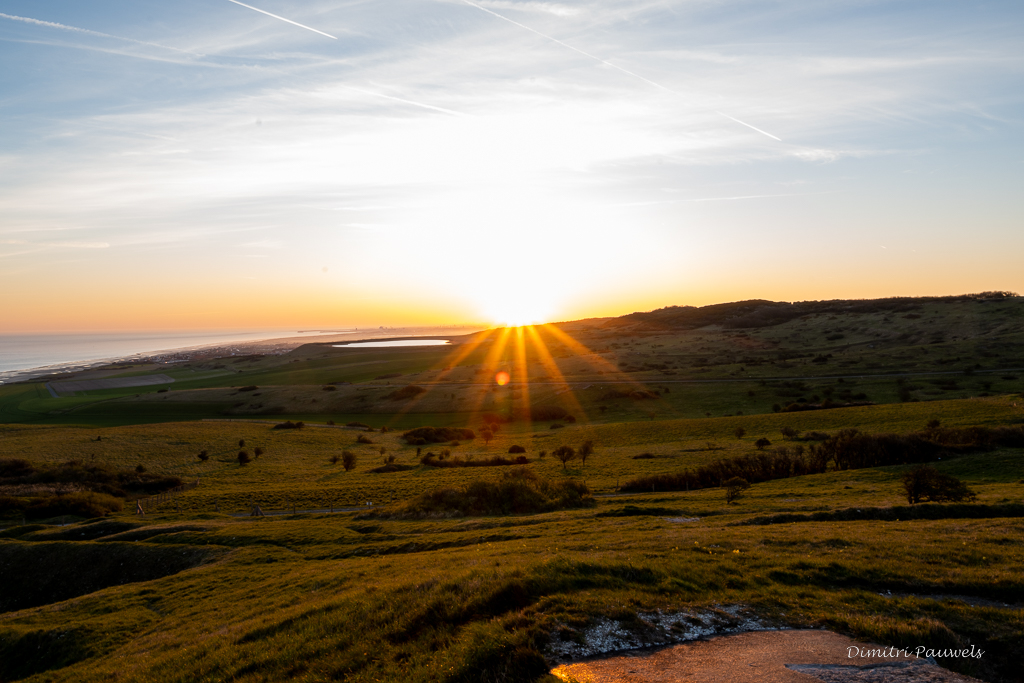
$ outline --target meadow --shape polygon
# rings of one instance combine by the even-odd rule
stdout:
[[[607,651],[679,642],[696,622],[726,633],[755,623],[765,627],[822,627],[884,645],[948,647],[974,644],[987,652],[982,658],[940,660],[944,666],[990,681],[1020,681],[1018,654],[1024,650],[1024,448],[982,448],[945,454],[930,465],[966,482],[976,501],[909,505],[901,480],[910,465],[827,472],[756,483],[727,504],[723,488],[625,494],[619,489],[631,477],[675,472],[852,428],[871,434],[923,432],[934,421],[946,428],[1024,425],[1024,397],[1013,373],[1019,307],[975,301],[922,304],[908,321],[889,312],[868,314],[903,348],[915,340],[883,316],[916,324],[944,311],[981,306],[985,317],[972,328],[988,340],[948,338],[943,344],[970,344],[983,367],[964,367],[969,349],[947,347],[930,358],[959,353],[957,387],[931,394],[926,377],[869,379],[825,374],[815,356],[780,361],[777,345],[761,364],[672,362],[729,381],[707,385],[669,384],[682,373],[617,370],[624,343],[651,359],[669,339],[733,338],[730,328],[664,331],[564,325],[589,347],[608,349],[606,361],[589,360],[552,332],[553,364],[540,353],[530,386],[494,382],[494,373],[508,367],[515,377],[516,349],[506,363],[492,338],[452,362],[451,350],[359,350],[373,356],[338,356],[339,350],[304,347],[281,357],[204,361],[191,368],[134,367],[130,372],[166,372],[177,379],[168,390],[90,392],[52,399],[41,383],[0,387],[0,458],[22,458],[41,466],[69,461],[172,476],[198,485],[176,494],[139,499],[122,512],[96,519],[23,520],[15,513],[0,521],[0,681],[550,681],[554,664]],[[584,482],[593,497],[589,507],[491,517],[401,514],[421,494],[499,480],[518,469],[554,481]],[[822,315],[742,332],[748,336],[806,334],[814,344],[835,333],[837,322]],[[520,445],[529,464],[497,467],[433,467],[420,462],[426,452],[484,461]],[[836,397],[851,384],[871,397],[866,405],[774,412],[773,403]],[[409,445],[403,430],[426,425],[471,428],[476,437],[452,442]],[[594,443],[587,461],[558,462],[556,449]],[[518,407],[559,407],[575,419],[532,419]],[[429,389],[407,403],[386,396],[409,383]],[[890,350],[863,348],[881,372]],[[649,393],[643,398],[607,398],[616,387]],[[247,409],[262,400],[288,409],[278,413]],[[308,423],[300,429],[273,429],[284,418]],[[240,465],[238,450],[262,452]],[[349,471],[335,455],[356,454]],[[371,471],[391,460],[401,471]]]

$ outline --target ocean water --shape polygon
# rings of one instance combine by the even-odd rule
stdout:
[[[275,338],[304,336],[293,328],[262,330],[197,330],[185,331],[66,334],[0,335],[0,373],[71,363],[119,358],[138,353],[148,353],[199,346],[235,342],[249,342]]]

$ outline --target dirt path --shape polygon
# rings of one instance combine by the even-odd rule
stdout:
[[[648,651],[562,665],[551,672],[561,680],[585,683],[819,683],[976,683],[980,681],[945,670],[928,660],[900,654],[891,649],[855,641],[842,635],[820,630],[790,630],[749,632],[687,643],[652,652]],[[870,649],[884,652],[883,656],[856,656]]]

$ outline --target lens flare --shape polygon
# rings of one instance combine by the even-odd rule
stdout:
[[[510,374],[505,371],[499,371],[495,376],[495,380],[498,385],[503,386],[510,381]]]

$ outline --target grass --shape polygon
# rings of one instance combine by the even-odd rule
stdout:
[[[1015,301],[924,303],[907,319],[884,311],[814,315],[769,328],[657,330],[634,321],[614,329],[590,322],[565,326],[596,354],[585,354],[547,335],[554,363],[575,389],[539,382],[530,388],[531,405],[563,405],[578,421],[554,431],[547,422],[502,424],[490,445],[479,438],[448,447],[459,458],[505,455],[512,444],[525,446],[530,468],[540,479],[585,482],[594,506],[534,513],[446,518],[402,513],[450,513],[451,503],[429,509],[431,490],[494,491],[512,467],[436,468],[423,466],[401,431],[427,425],[481,429],[480,411],[504,412],[526,402],[521,386],[491,387],[494,367],[513,367],[510,350],[485,365],[492,346],[481,346],[443,377],[438,370],[451,350],[342,350],[308,344],[284,356],[125,368],[125,374],[166,372],[176,379],[165,394],[152,387],[53,399],[40,382],[0,387],[0,444],[5,456],[52,464],[74,459],[180,477],[199,486],[170,499],[144,501],[146,517],[123,514],[60,526],[4,521],[0,533],[0,567],[7,595],[24,600],[0,614],[0,679],[26,681],[323,681],[545,681],[554,644],[586,638],[587,629],[608,620],[642,636],[645,613],[711,610],[735,604],[779,626],[828,628],[885,645],[942,647],[970,643],[987,650],[982,660],[940,662],[988,681],[1019,680],[1017,657],[1024,648],[1024,526],[1024,451],[1007,447],[934,462],[937,470],[964,479],[978,495],[977,504],[908,507],[899,481],[906,467],[880,467],[756,483],[730,506],[721,489],[622,495],[616,488],[627,479],[676,471],[752,452],[759,437],[783,445],[782,429],[830,432],[853,427],[869,433],[918,431],[934,418],[947,427],[1012,425],[1024,422],[1021,373],[986,371],[1023,366],[1024,306]],[[847,392],[881,405],[782,414],[770,412],[773,403]],[[588,439],[597,447],[585,468],[540,456],[562,445],[577,447]],[[603,398],[623,377],[659,397],[640,400]],[[345,421],[391,427],[361,446]],[[266,452],[244,468],[237,464],[238,440]],[[406,403],[385,398],[408,383],[429,389]],[[377,473],[381,447],[409,470]],[[329,461],[346,449],[359,456],[353,472]],[[951,376],[859,377],[900,371],[959,373]],[[297,514],[248,517],[254,504],[267,511],[299,510]],[[533,379],[554,373],[529,353]],[[285,419],[307,422],[302,430],[271,430]],[[678,379],[728,380],[701,384],[669,384]],[[326,393],[323,382],[353,382]]]

